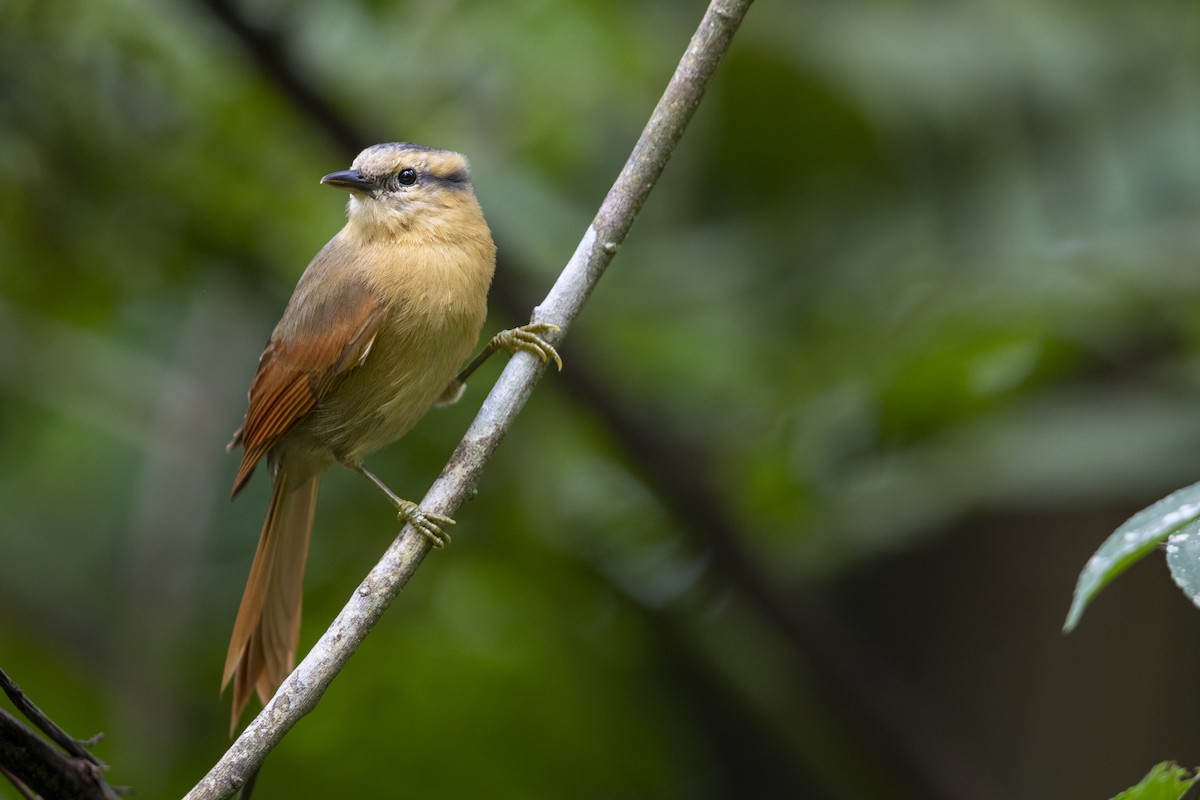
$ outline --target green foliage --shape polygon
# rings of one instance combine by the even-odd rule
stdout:
[[[1155,766],[1139,784],[1113,797],[1112,800],[1180,800],[1200,778],[1200,774],[1193,770],[1184,769],[1170,762],[1164,762]]]
[[[1173,579],[1176,584],[1195,605],[1200,606],[1200,535],[1200,521],[1193,520],[1168,538],[1166,547],[1167,561]]]
[[[1200,546],[1196,544],[1197,520],[1200,515],[1200,482],[1176,492],[1136,514],[1114,532],[1089,560],[1079,578],[1065,627],[1068,632],[1075,628],[1087,606],[1100,590],[1128,568],[1169,538],[1167,558],[1176,582],[1195,603],[1200,593],[1200,568],[1196,557],[1200,554]]]

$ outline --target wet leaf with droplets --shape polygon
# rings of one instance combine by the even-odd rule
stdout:
[[[1190,523],[1168,537],[1166,547],[1166,556],[1173,580],[1195,605],[1200,606],[1200,519]]]
[[[1073,600],[1064,628],[1068,632],[1074,629],[1087,606],[1099,591],[1130,566],[1135,563],[1169,537],[1200,518],[1200,482],[1175,492],[1133,516],[1113,533],[1087,562],[1078,580]]]

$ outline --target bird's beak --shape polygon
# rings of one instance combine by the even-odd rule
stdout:
[[[374,182],[357,170],[347,170],[328,174],[321,179],[320,183],[340,187],[371,196],[375,188]]]

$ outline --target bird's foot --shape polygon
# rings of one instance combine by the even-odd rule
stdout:
[[[408,523],[421,535],[427,539],[434,548],[440,549],[451,542],[451,536],[443,530],[443,526],[449,526],[455,524],[455,520],[445,515],[424,511],[415,503],[405,500],[399,500],[396,504],[398,511],[398,518],[401,523]]]
[[[552,359],[560,372],[563,366],[563,362],[557,351],[542,335],[559,331],[559,326],[543,322],[541,323],[532,323],[516,328],[503,331],[495,335],[490,341],[489,348],[503,350],[511,356],[518,350],[524,350],[533,354],[545,363]]]

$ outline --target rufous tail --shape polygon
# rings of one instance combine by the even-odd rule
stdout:
[[[282,465],[274,480],[269,507],[234,627],[225,664],[222,689],[233,680],[231,736],[236,729],[238,720],[255,689],[264,706],[294,667],[301,616],[303,580],[320,479],[319,474],[290,490],[285,469]]]

